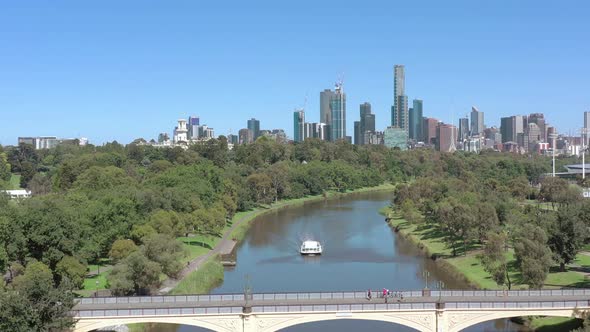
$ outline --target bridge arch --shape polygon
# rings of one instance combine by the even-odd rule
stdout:
[[[408,327],[421,332],[428,332],[435,331],[436,319],[434,311],[429,312],[363,312],[347,314],[327,313],[311,313],[284,315],[279,314],[275,315],[261,315],[256,318],[260,332],[276,332],[289,327],[309,323],[334,320],[368,320],[392,323]]]
[[[213,331],[233,332],[241,330],[242,324],[242,318],[238,315],[231,317],[209,317],[205,316],[195,317],[185,317],[179,316],[175,317],[165,316],[139,317],[117,318],[108,318],[86,319],[78,321],[74,329],[75,332],[89,332],[94,330],[111,326],[144,323],[159,323],[181,325],[186,325],[204,328]]]
[[[507,309],[503,309],[499,310],[495,310],[460,312],[449,311],[445,312],[447,323],[447,327],[446,332],[459,332],[471,326],[481,323],[493,320],[527,316],[540,316],[563,317],[569,317],[573,318],[574,309],[544,309],[532,309],[528,310],[518,309],[511,310]]]

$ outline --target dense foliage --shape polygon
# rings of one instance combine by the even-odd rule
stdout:
[[[407,183],[398,187],[395,200],[396,207],[402,207],[410,219],[439,223],[456,255],[473,244],[486,242],[490,231],[531,218],[529,214],[513,214],[516,201],[537,196],[562,204],[570,193],[559,192],[559,188],[538,192],[531,188],[550,167],[549,159],[496,153],[468,154],[444,154],[425,149],[401,152],[380,146],[354,146],[345,142],[331,143],[313,139],[294,144],[280,144],[262,137],[252,144],[240,145],[229,151],[224,137],[185,149],[163,148],[134,144],[124,146],[115,142],[99,146],[62,145],[50,150],[36,150],[27,145],[0,148],[0,187],[7,188],[11,175],[20,174],[20,185],[33,191],[33,198],[15,202],[0,194],[0,271],[8,276],[0,296],[0,302],[12,304],[3,308],[0,317],[8,317],[10,310],[21,312],[31,324],[59,324],[63,327],[72,322],[46,317],[36,317],[43,308],[36,308],[35,313],[23,309],[31,299],[23,287],[41,287],[49,302],[67,306],[72,302],[55,294],[81,288],[88,264],[96,264],[101,258],[109,258],[114,265],[109,277],[110,288],[116,294],[146,294],[157,288],[163,275],[174,277],[182,267],[180,262],[185,254],[176,237],[192,234],[219,235],[235,213],[280,200],[321,194],[329,190],[343,191],[378,185],[384,182]],[[551,227],[538,222],[555,251],[564,251],[555,256],[567,263],[572,257],[567,251],[573,249],[562,244],[568,239],[554,236],[549,230],[577,231],[577,224],[571,225],[566,212],[555,220],[563,221]],[[50,278],[25,283],[34,267]],[[45,330],[39,325],[30,325],[29,330]],[[490,263],[490,269],[502,264]],[[577,220],[587,220],[581,215]]]

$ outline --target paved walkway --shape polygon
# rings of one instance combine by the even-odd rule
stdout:
[[[231,227],[223,234],[222,238],[212,250],[203,255],[197,257],[191,261],[190,261],[188,265],[180,271],[177,278],[170,278],[164,281],[159,291],[159,294],[166,294],[178,285],[180,281],[186,277],[190,273],[197,270],[210,258],[218,254],[226,254],[231,252],[236,243],[230,236],[235,228],[249,218],[259,211],[251,211],[233,223]]]

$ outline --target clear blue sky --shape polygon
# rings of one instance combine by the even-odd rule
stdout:
[[[113,140],[126,143],[138,137],[154,138],[162,131],[171,132],[177,119],[197,115],[219,135],[244,128],[249,117],[261,119],[261,129],[283,128],[292,136],[292,111],[307,99],[306,118],[311,122],[319,119],[319,91],[331,87],[341,74],[347,96],[347,134],[352,136],[352,124],[358,117],[359,104],[366,101],[372,103],[378,128],[384,129],[389,123],[393,89],[393,64],[406,65],[406,92],[410,98],[424,99],[424,115],[450,121],[466,114],[474,104],[484,113],[486,125],[499,125],[500,116],[540,112],[563,133],[582,126],[583,112],[590,111],[590,1],[578,1],[336,1],[128,1],[112,0],[90,1],[0,1],[0,144],[15,144],[18,136],[56,135],[62,137],[87,137],[95,144]]]

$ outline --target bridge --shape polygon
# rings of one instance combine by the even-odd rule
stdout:
[[[71,312],[78,319],[74,331],[85,332],[114,325],[152,322],[190,325],[223,332],[265,332],[276,331],[299,324],[328,320],[343,319],[375,320],[399,324],[424,332],[456,332],[473,325],[495,319],[525,316],[548,316],[571,317],[581,311],[590,310],[590,289],[570,289],[566,290],[521,290],[515,291],[439,290],[403,291],[401,297],[386,299],[374,296],[369,300],[366,292],[271,293],[239,294],[91,298],[80,299]]]

